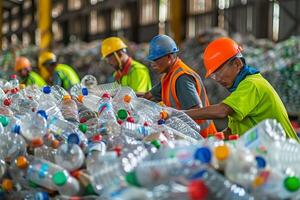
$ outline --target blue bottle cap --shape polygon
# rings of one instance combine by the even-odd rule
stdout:
[[[212,154],[210,149],[206,147],[200,147],[202,148],[198,148],[195,153],[194,156],[195,159],[201,161],[203,163],[207,164],[211,162]]]
[[[14,133],[20,134],[21,130],[21,127],[20,126],[15,124],[15,125],[12,126],[12,130],[10,130]]]
[[[36,194],[35,192],[34,199],[35,200],[49,200],[49,196],[48,193],[44,192],[37,192]]]
[[[266,162],[264,158],[260,156],[256,156],[255,158],[257,163],[257,167],[260,169],[267,167],[266,166]]]
[[[77,133],[72,133],[68,136],[67,140],[68,144],[75,144],[79,145],[80,143],[80,139]]]
[[[158,122],[158,126],[159,125],[165,124],[165,120],[161,119],[159,120],[158,120],[157,124]]]
[[[39,114],[47,120],[48,118],[48,116],[45,110],[39,110],[38,109],[37,114]]]
[[[45,86],[43,87],[43,91],[46,95],[47,94],[51,93],[51,87],[49,86]]]
[[[87,96],[88,94],[88,89],[86,88],[82,88],[82,95]]]

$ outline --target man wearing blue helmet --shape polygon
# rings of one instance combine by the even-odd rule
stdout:
[[[209,106],[209,102],[203,82],[198,74],[179,59],[177,55],[179,49],[173,39],[166,35],[157,35],[151,40],[147,59],[151,62],[151,67],[157,72],[162,75],[161,81],[142,97],[162,102],[167,106],[181,110],[188,110],[194,108],[199,108]],[[206,138],[209,134],[213,134],[217,131],[212,120],[197,120],[197,122],[201,128],[200,134]]]

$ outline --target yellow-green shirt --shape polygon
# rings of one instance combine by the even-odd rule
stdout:
[[[232,131],[232,133],[242,135],[248,130],[253,127],[260,122],[265,119],[275,119],[281,124],[285,131],[287,137],[296,139],[298,142],[300,141],[289,120],[287,112],[279,96],[274,89],[267,80],[263,78],[261,74],[248,75],[243,81],[241,81],[236,90],[229,95],[223,102],[225,104],[232,108],[236,112],[227,118],[229,119],[228,126]]]
[[[132,88],[135,92],[145,92],[149,91],[152,87],[152,85],[150,75],[148,68],[144,65],[134,60],[132,60],[132,64],[129,73],[126,75],[122,76],[120,83],[123,86],[128,86]]]

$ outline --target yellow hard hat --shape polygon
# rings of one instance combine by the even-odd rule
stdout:
[[[23,69],[28,68],[32,65],[31,64],[29,60],[30,59],[28,59],[25,57],[19,57],[17,58],[16,59],[15,66],[14,70],[17,72]]]
[[[102,41],[101,49],[102,57],[103,59],[110,54],[117,51],[122,49],[127,48],[127,46],[120,38],[116,37],[109,37]]]
[[[43,52],[39,57],[38,63],[39,61],[39,67],[45,66],[44,65],[45,63],[50,62],[54,63],[57,62],[57,59],[55,54],[51,52]]]

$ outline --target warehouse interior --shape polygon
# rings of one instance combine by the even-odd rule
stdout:
[[[0,0],[0,115],[0,133],[13,132],[18,129],[18,136],[0,135],[0,147],[7,150],[0,151],[0,199],[36,199],[37,195],[42,195],[41,199],[148,199],[185,199],[189,200],[226,199],[300,199],[300,172],[296,164],[300,162],[300,146],[293,139],[299,142],[300,128],[300,0]],[[185,75],[190,76],[200,103],[186,108],[185,104],[191,105],[194,97],[187,92],[192,88],[178,89],[179,75],[173,74],[171,67],[162,72],[157,70],[165,58],[172,60],[169,55],[176,56],[176,63],[180,60]],[[238,46],[237,53],[228,57],[210,72],[208,54],[209,47],[220,38],[228,38]],[[247,92],[236,96],[237,101],[245,101],[235,107],[226,103],[239,90],[239,86],[248,76],[263,75],[264,87],[270,87],[271,93],[263,95],[259,89],[251,91],[252,96],[245,99]],[[239,70],[230,87],[224,87],[225,83],[218,79],[232,58],[239,60],[242,68],[249,67],[243,76]],[[147,89],[138,90],[143,71],[138,72],[133,83],[129,85],[131,65],[127,70],[127,61],[131,64],[137,61],[140,70],[142,65],[149,75]],[[155,38],[166,37],[173,49],[168,53],[150,59],[151,56],[165,52],[155,45]],[[50,171],[42,175],[49,179],[41,179],[41,172],[38,168],[39,159],[47,160]],[[56,66],[61,64],[61,73],[74,73],[73,80],[64,80]],[[42,87],[28,78],[31,71],[42,81]],[[89,110],[83,121],[79,112],[85,109]],[[114,40],[107,49],[103,48],[110,37]],[[214,125],[215,132],[201,134]],[[253,104],[254,108],[248,110],[247,116],[242,111]],[[20,57],[27,66],[19,68]],[[212,189],[214,179],[219,191]],[[230,54],[224,43],[224,55]],[[240,124],[237,129],[231,129],[234,123]],[[223,45],[218,45],[214,50],[221,50]],[[14,143],[27,144],[21,148]],[[36,115],[46,118],[44,123]],[[27,168],[34,168],[33,172],[26,172]],[[60,170],[65,170],[63,175],[56,173]],[[17,176],[13,176],[11,170],[16,170]],[[10,149],[17,149],[12,156]],[[171,153],[177,160],[170,160]],[[110,102],[105,101],[108,92]],[[69,119],[72,113],[78,117]],[[123,83],[125,75],[128,84]],[[33,175],[37,170],[39,178]],[[188,141],[190,145],[184,144],[183,140]],[[260,102],[267,97],[272,99]],[[197,148],[194,142],[199,139]],[[159,99],[153,92],[160,94]],[[116,155],[107,154],[114,151]],[[6,141],[17,141],[11,144]],[[281,108],[272,110],[276,106]],[[54,72],[51,67],[55,65]]]

